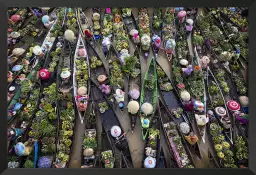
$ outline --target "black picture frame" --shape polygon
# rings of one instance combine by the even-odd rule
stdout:
[[[211,1],[199,0],[156,0],[158,1],[150,0],[126,0],[128,1],[114,0],[105,1],[99,0],[88,1],[82,0],[74,0],[70,1],[66,0],[46,0],[40,1],[28,0],[24,1],[18,0],[0,0],[0,17],[1,21],[0,30],[0,39],[1,61],[0,76],[2,82],[6,82],[7,76],[7,37],[6,33],[7,29],[7,7],[41,7],[45,6],[56,7],[65,7],[63,6],[72,7],[78,6],[89,7],[109,7],[107,6],[116,7],[144,7],[142,6],[153,7],[157,6],[162,7],[168,6],[171,7],[177,7],[181,6],[188,7],[234,7],[249,7],[249,36],[250,40],[249,45],[249,63],[248,67],[249,75],[249,96],[250,102],[249,109],[250,107],[249,148],[249,169],[149,169],[74,169],[7,169],[7,122],[6,118],[7,112],[7,96],[6,98],[7,86],[3,83],[1,86],[0,100],[1,108],[0,112],[1,116],[0,129],[0,173],[7,175],[23,175],[60,174],[64,175],[69,174],[101,174],[101,173],[114,175],[112,173],[121,174],[146,174],[150,175],[161,174],[184,174],[188,173],[191,175],[195,174],[196,175],[215,175],[217,174],[222,175],[251,174],[256,171],[256,140],[254,137],[254,133],[256,133],[256,114],[256,97],[256,83],[254,83],[256,75],[256,58],[254,58],[256,55],[256,19],[255,21],[256,13],[256,2],[253,0],[215,0]]]

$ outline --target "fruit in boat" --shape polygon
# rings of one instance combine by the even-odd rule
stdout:
[[[217,154],[219,158],[223,159],[225,156],[223,152],[218,152],[218,154]]]
[[[224,149],[229,149],[230,148],[230,144],[227,142],[223,142],[222,145]]]
[[[218,152],[222,151],[222,145],[218,144],[215,145],[215,150]]]
[[[95,151],[91,148],[86,148],[83,152],[83,154],[85,157],[89,157],[93,156],[94,152]]]

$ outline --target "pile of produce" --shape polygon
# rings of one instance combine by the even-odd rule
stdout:
[[[106,8],[106,12],[104,16],[103,23],[103,27],[102,32],[101,32],[104,38],[107,37],[111,38],[113,33],[113,15],[111,11],[111,8]]]
[[[101,153],[102,160],[105,166],[105,168],[114,168],[115,162],[115,157],[114,159],[112,150],[107,150],[109,151],[105,151]]]
[[[181,165],[185,168],[194,168],[194,166],[192,165],[186,152],[182,142],[181,137],[178,132],[176,125],[174,122],[171,122],[164,125],[165,130],[166,129],[168,137],[171,143],[173,150],[175,154],[180,157],[180,161]]]
[[[110,82],[111,86],[119,86],[122,90],[124,87],[124,82],[123,75],[122,73],[120,64],[115,61],[113,63],[112,61],[112,66],[110,70],[111,77],[110,78]]]
[[[222,127],[217,123],[211,123],[210,126],[210,133],[212,136],[213,142],[215,146],[214,146],[218,156],[222,163],[222,166],[225,168],[238,168],[236,165],[234,158],[234,152],[232,151],[230,143],[226,141],[225,137],[222,133]]]

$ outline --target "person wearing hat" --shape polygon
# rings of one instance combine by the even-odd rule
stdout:
[[[185,136],[185,138],[191,145],[195,145],[199,139],[198,139],[197,135],[192,132],[187,136]]]
[[[91,40],[93,36],[89,29],[85,29],[84,32],[85,37],[89,40]]]
[[[148,156],[144,161],[144,167],[147,168],[155,168],[156,164],[156,159],[150,156]]]
[[[8,137],[8,139],[9,141],[14,140],[15,140],[21,136],[24,132],[24,130],[19,128],[13,128],[15,127],[8,129],[7,133]]]
[[[154,49],[157,53],[159,51],[161,44],[161,40],[159,36],[155,35],[154,35],[152,39]]]
[[[146,129],[149,128],[150,121],[149,120],[149,119],[141,117],[142,128]]]

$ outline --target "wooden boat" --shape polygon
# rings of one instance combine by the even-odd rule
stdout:
[[[216,160],[216,156],[215,158],[209,149],[208,150],[208,158],[212,166],[211,168],[220,168],[220,166],[217,159]]]
[[[187,143],[179,127],[177,127],[179,124],[175,122],[171,114],[168,110],[162,103],[160,100],[160,105],[159,107],[161,112],[161,116],[160,121],[161,119],[161,124],[164,130],[164,134],[165,138],[167,141],[171,156],[174,160],[174,165],[176,165],[176,166],[172,168],[182,168],[195,167],[195,163],[193,159],[190,151],[189,151]]]
[[[163,32],[162,36],[163,44],[168,61],[171,61],[172,57],[172,56],[175,52],[175,49],[173,48],[172,41],[175,41],[176,33],[175,20],[174,13],[174,9],[169,7],[167,7],[165,13],[163,17],[163,28],[162,26]]]
[[[72,75],[73,71],[69,69],[72,68],[72,64],[73,60],[71,58],[73,57],[74,51],[70,47],[68,41],[65,40],[64,43],[60,57],[60,63],[58,68],[57,77],[57,88],[61,97],[58,101],[57,109],[58,111],[59,129],[59,133],[58,144],[60,148],[58,150],[58,155],[56,158],[55,167],[58,168],[64,168],[68,167],[69,159],[69,154],[71,149],[72,143],[73,133],[74,127],[75,127],[73,123],[75,119],[75,111],[73,106],[74,102],[72,88],[73,90],[73,85]],[[65,133],[66,130],[70,131],[68,132],[70,133]],[[61,155],[64,154],[64,156]]]
[[[95,103],[93,102],[89,104],[88,112],[86,112],[85,125],[85,131],[83,143],[82,156],[82,164],[81,168],[100,168],[102,167],[102,163],[100,159],[100,153],[98,152],[101,146],[102,138],[99,139],[101,140],[96,140],[98,139],[97,134],[101,135],[102,134],[97,131],[97,113],[95,113],[96,109]]]
[[[90,67],[88,55],[87,53],[85,44],[82,37],[81,32],[79,35],[75,53],[74,57],[73,70],[73,80],[74,96],[78,113],[81,123],[83,123],[84,117],[87,107],[89,98],[90,90],[90,83],[89,79],[90,75]]]
[[[108,59],[110,63],[109,64],[110,82],[111,88],[111,94],[107,95],[109,96],[113,99],[116,99],[112,102],[112,106],[115,108],[117,104],[122,114],[123,110],[127,104],[125,104],[125,94],[127,94],[127,92],[125,92],[125,81],[127,81],[122,71],[122,63],[120,59],[118,57],[117,53],[114,49],[112,45],[111,47],[107,58]]]
[[[165,158],[165,155],[162,146],[161,148],[159,160],[159,163],[157,167],[158,168],[168,168]]]
[[[160,122],[159,118],[161,115],[160,111],[157,111],[157,112],[156,116],[152,117],[151,120],[147,137],[144,139],[146,140],[145,145],[145,150],[143,162],[143,168],[159,168],[160,153],[161,149],[160,142]]]
[[[141,108],[140,112],[140,116],[142,128],[142,136],[143,140],[145,140],[148,134],[149,128],[151,121],[152,118],[154,117],[156,109],[157,95],[157,82],[156,63],[153,57],[150,63],[147,68],[141,89],[140,102],[140,108]]]
[[[74,122],[75,120],[75,114],[74,103],[76,103],[73,95],[74,93],[73,84],[74,80],[73,80],[74,56],[76,51],[76,47],[75,47],[77,39],[71,41],[65,40],[62,48],[62,52],[60,56],[60,63],[58,68],[57,77],[57,88],[59,92],[60,99],[58,99],[57,112],[58,110],[58,123],[59,121],[58,136],[59,136],[57,141],[59,149],[57,150],[57,154],[55,164],[55,168],[67,168],[69,164],[70,158],[70,151],[72,147],[73,134],[75,126]],[[76,23],[74,22],[70,24],[68,22],[75,18],[75,9],[68,8],[67,20],[64,26],[65,28],[73,31],[76,36],[79,30]]]
[[[118,53],[121,60],[123,61],[126,55],[128,55],[129,51],[129,38],[127,32],[127,30],[125,30],[125,27],[123,19],[121,14],[118,8],[113,8],[112,10],[114,17],[113,22],[114,20],[113,27],[113,44],[114,48]],[[125,52],[127,53],[124,53]]]
[[[90,72],[90,80],[94,82],[98,87],[103,89],[105,94],[109,94],[111,89],[109,85],[109,71],[107,70],[101,57],[99,57],[99,56],[95,50],[91,45],[87,43],[87,53],[89,58]]]
[[[82,37],[89,41],[92,46],[96,45],[95,44],[95,39],[93,33],[94,32],[93,27],[83,11],[82,12],[82,8],[78,8],[76,12],[77,17],[78,21],[77,20],[79,28],[79,29],[82,35]]]
[[[228,139],[231,144],[233,144],[233,123],[232,119],[229,114],[225,101],[223,94],[217,81],[209,67],[208,66],[206,74],[207,76],[206,82],[207,82],[206,86],[208,87],[207,91],[208,91],[209,96],[208,100],[210,100],[212,104],[213,107],[221,107],[220,115],[223,115],[223,117],[219,116],[216,115],[216,111],[215,113],[216,117],[223,128],[224,130],[225,135]],[[216,104],[217,101],[216,100],[218,99],[220,103],[221,104]],[[215,103],[212,102],[216,101]],[[224,125],[225,123],[225,127]]]
[[[239,168],[243,168],[248,167],[248,148],[248,138],[245,137],[241,127],[239,124],[236,124],[235,128],[234,126],[234,137],[233,135],[235,145],[234,146],[234,150],[237,164]]]
[[[128,90],[129,88],[128,100],[129,102],[127,107],[131,121],[131,130],[132,134],[135,127],[139,109],[133,109],[134,106],[133,105],[139,104],[140,102],[141,82],[141,68],[139,56],[139,50],[137,46],[132,57],[127,57],[125,60],[125,65],[123,65],[122,69],[125,74],[126,74],[128,81]],[[129,63],[129,62],[133,64],[132,65],[130,64]],[[129,106],[129,104],[132,105],[132,106]],[[134,103],[136,104],[131,104]]]
[[[188,118],[188,114],[185,110],[184,106],[180,97],[178,93],[179,92],[175,85],[172,81],[166,74],[159,64],[157,64],[158,83],[160,87],[158,88],[160,89],[159,93],[162,99],[163,99],[163,103],[174,116],[174,120],[180,125],[183,125],[189,128],[188,132],[182,133],[185,138],[190,138],[190,133],[196,134],[196,138],[199,133],[197,128],[193,127],[192,123],[190,118]],[[189,148],[194,150],[197,156],[200,158],[202,157],[201,151],[200,150],[198,141],[191,143],[187,140],[190,143]]]
[[[138,26],[135,19],[131,8],[122,8],[121,11],[122,11],[122,15],[125,26],[125,28],[127,32],[132,40],[136,45],[139,44],[140,40],[138,36],[139,32],[138,30]]]
[[[141,44],[141,49],[144,53],[144,55],[147,59],[147,55],[148,56],[151,43],[151,37],[150,39],[151,33],[150,28],[150,24],[148,10],[147,8],[141,8],[139,9],[138,22],[139,32]]]
[[[210,157],[210,161],[213,161],[214,166],[216,167],[229,168],[233,168],[237,167],[237,163],[235,162],[234,155],[234,149],[233,145],[225,132],[226,131],[223,131],[221,126],[218,120],[218,118],[211,109],[211,107],[208,103],[207,107],[209,120],[209,123],[207,123],[207,129],[210,134],[211,140],[210,138],[210,143],[215,146],[214,147],[214,154],[212,154],[208,149],[208,153]],[[206,94],[210,95],[209,93]],[[210,112],[208,111],[211,110]]]
[[[114,111],[113,110],[107,96],[102,93],[100,88],[92,81],[92,85],[93,87],[92,92],[93,100],[97,105],[97,111],[99,111],[102,124],[104,129],[106,133],[112,149],[115,161],[115,166],[118,168],[122,168],[122,160],[124,163],[126,168],[131,168],[133,167],[130,153],[127,140],[126,139],[126,132],[123,131],[121,126]]]
[[[104,14],[102,18],[101,25],[102,25],[102,29],[101,33],[103,38],[102,39],[102,50],[105,55],[105,57],[108,53],[111,45],[113,41],[113,21],[114,15],[113,17],[112,9],[110,8],[106,8]]]
[[[194,54],[193,63],[192,62],[193,67],[199,68],[198,72],[195,75],[195,69],[191,76],[187,79],[188,86],[191,90],[192,94],[196,100],[197,98],[198,102],[204,103],[203,104],[203,106],[196,108],[195,109],[192,113],[193,116],[195,116],[196,122],[197,127],[198,125],[198,130],[200,131],[200,135],[203,142],[205,143],[206,131],[206,125],[205,125],[208,121],[207,122],[206,111],[206,102],[207,104],[206,91],[204,77],[204,73],[200,64],[199,60],[199,56],[197,52],[197,51],[196,47],[194,50]],[[195,96],[196,94],[193,92],[192,92],[195,87],[196,83],[197,84],[196,89],[200,89],[201,91],[201,95]],[[199,118],[205,119],[205,121],[204,121]],[[191,85],[193,82],[193,86]],[[199,105],[201,104],[199,103],[198,103]],[[203,109],[200,108],[203,107]],[[200,86],[201,84],[201,88]]]
[[[155,55],[156,57],[158,53],[162,44],[161,37],[162,39],[162,30],[163,24],[162,17],[163,19],[162,10],[161,8],[154,8],[153,10],[153,14],[151,24],[151,33],[152,43],[152,47]]]
[[[100,41],[102,37],[101,36],[101,25],[100,23],[101,19],[101,15],[100,8],[92,8],[92,12],[93,12],[92,16],[91,20],[92,18],[93,30],[93,34],[96,42],[99,42]]]

